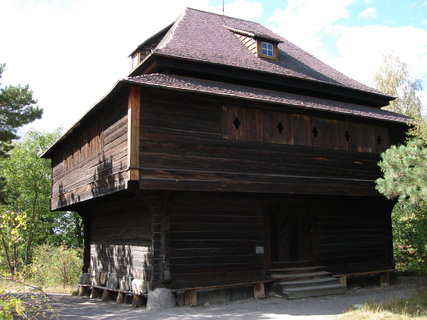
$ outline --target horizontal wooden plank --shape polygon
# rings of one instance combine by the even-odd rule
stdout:
[[[181,249],[177,249],[173,248],[171,250],[171,257],[190,257],[201,256],[218,257],[222,255],[254,255],[255,251],[255,245],[235,246],[234,240],[230,245],[224,248],[206,247],[208,248],[194,247],[196,248],[189,247],[185,247]]]
[[[259,239],[251,240],[247,239],[241,240],[235,239],[231,242],[227,239],[179,239],[181,240],[174,239],[171,243],[172,250],[177,249],[189,249],[198,248],[202,250],[212,248],[222,248],[226,249],[230,247],[234,247],[237,246],[242,248],[246,247],[253,248],[257,246],[263,245],[265,239]]]
[[[225,239],[230,240],[263,240],[264,236],[262,232],[255,233],[242,231],[225,231],[220,233],[218,232],[194,231],[190,232],[171,232],[174,240],[184,240],[188,239],[203,240],[213,239],[217,240],[221,240]]]

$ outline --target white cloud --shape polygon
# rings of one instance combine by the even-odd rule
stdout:
[[[71,1],[1,0],[0,5],[0,30],[4,30],[0,44],[0,62],[8,63],[1,83],[29,83],[45,112],[43,119],[29,125],[41,130],[51,130],[61,125],[67,128],[73,124],[111,89],[117,80],[127,75],[130,69],[129,53],[144,40],[173,21],[186,6],[221,14],[221,5],[212,6],[209,0],[153,0],[148,7],[146,1],[134,0],[115,1],[111,0],[75,0]],[[271,26],[279,33],[316,56],[352,77],[369,84],[373,73],[378,65],[381,53],[395,51],[411,66],[417,77],[423,78],[427,87],[427,31],[415,28],[390,28],[378,26],[369,26],[362,28],[347,28],[339,25],[339,20],[349,17],[348,6],[356,0],[289,0],[286,7],[275,12],[270,20]],[[226,1],[225,14],[248,20],[254,20],[261,16],[263,8],[261,1],[247,0]],[[331,57],[324,42],[331,37],[337,41],[338,57]]]
[[[422,78],[427,74],[427,30],[411,27],[390,27],[379,25],[371,25],[363,27],[342,28],[336,44],[339,52],[339,57],[333,60],[340,68],[343,71],[363,82],[368,84],[372,84],[372,76],[379,66],[382,54],[393,53],[399,56],[403,61],[407,62],[414,76]]]
[[[263,12],[263,5],[261,2],[245,0],[237,0],[232,3],[225,3],[225,8],[224,12],[226,16],[230,16],[252,21],[253,21],[261,17]],[[222,12],[222,5],[218,5],[216,10]]]
[[[340,1],[290,0],[284,9],[276,11],[270,19],[271,27],[280,34],[345,74],[365,84],[373,85],[373,75],[378,70],[383,54],[392,53],[397,54],[403,61],[407,62],[414,77],[422,79],[424,88],[427,88],[427,30],[410,26],[404,27],[389,27],[381,25],[369,25],[362,27],[346,27],[338,20],[349,17],[348,7],[353,1]],[[424,90],[420,95],[427,109],[427,94]],[[328,50],[330,43],[336,43],[336,50],[332,53]],[[373,17],[374,10],[365,11],[364,17]],[[326,2],[327,10],[322,9]]]
[[[70,1],[0,0],[0,10],[2,17],[0,24],[0,30],[9,30],[2,34],[0,45],[0,62],[8,63],[1,83],[28,83],[33,90],[36,98],[44,109],[44,117],[28,126],[41,130],[50,130],[62,125],[66,130],[80,118],[113,87],[116,81],[126,76],[132,67],[128,54],[143,41],[175,20],[185,7],[190,7],[217,13],[221,13],[221,6],[212,6],[209,0],[158,0],[149,2],[137,0],[76,0]],[[237,0],[226,4],[226,14],[246,19],[257,19],[262,13],[262,3],[251,0]]]
[[[382,62],[382,55],[389,53],[395,54],[408,64],[411,73],[415,78],[422,79],[424,88],[427,86],[427,30],[408,26],[406,27],[390,27],[379,25],[371,25],[363,27],[341,28],[336,44],[339,55],[336,57],[327,57],[325,61],[345,74],[363,83],[373,86],[373,77]],[[424,108],[424,114],[427,110],[427,95],[425,90],[420,93]]]
[[[316,53],[321,58],[327,55],[325,46],[322,40],[325,35],[334,33],[334,23],[340,19],[349,17],[347,6],[355,0],[329,0],[325,1],[311,0],[289,0],[286,8],[276,10],[269,20],[273,29],[280,34],[309,52]]]
[[[358,16],[358,19],[375,19],[377,16],[377,12],[375,8],[371,7],[372,8],[368,8],[360,12]]]
[[[422,23],[420,24],[427,25],[427,19],[423,19],[421,22]]]

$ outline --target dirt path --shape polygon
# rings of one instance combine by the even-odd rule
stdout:
[[[403,278],[399,283],[386,288],[374,287],[369,288],[351,289],[343,295],[304,299],[290,301],[285,299],[273,298],[258,300],[251,299],[218,305],[195,307],[196,308],[185,307],[175,308],[163,311],[151,312],[141,308],[135,309],[128,305],[118,305],[113,302],[104,303],[99,301],[84,298],[61,295],[51,295],[54,308],[59,310],[60,319],[72,320],[89,319],[107,320],[116,319],[137,320],[135,319],[168,320],[176,319],[185,320],[269,320],[284,319],[303,320],[307,319],[314,320],[320,320],[333,319],[350,307],[367,302],[377,302],[400,297],[407,297],[417,292],[421,287],[421,282],[408,278]]]

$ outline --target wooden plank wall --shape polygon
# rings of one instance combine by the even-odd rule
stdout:
[[[255,197],[248,197],[244,194],[210,193],[176,193],[169,207],[170,223],[170,249],[171,287],[175,288],[263,280],[265,276],[264,267],[264,255],[255,253],[255,246],[264,246],[264,222],[261,201],[257,201]]]
[[[348,121],[332,119],[327,119],[314,116],[291,114],[283,112],[238,106],[224,106],[223,120],[224,128],[224,136],[229,139],[243,140],[292,145],[308,146],[328,149],[375,153],[381,153],[390,145],[388,131],[386,127]]]
[[[261,142],[226,138],[223,134],[223,105],[231,102],[212,100],[187,94],[172,94],[162,91],[143,90],[141,97],[141,121],[140,185],[142,189],[233,191],[279,193],[365,195],[377,195],[373,181],[381,174],[377,165],[380,156],[376,153],[356,152],[316,147]]]
[[[110,102],[96,119],[88,119],[87,123],[77,127],[73,133],[66,138],[61,147],[56,150],[52,158],[52,187],[51,208],[56,209],[96,197],[124,189],[127,176],[127,96],[121,100]],[[94,153],[92,140],[86,138],[94,124],[102,128],[102,145]],[[70,162],[68,149],[70,145],[76,146],[74,154],[79,154],[79,159]]]
[[[98,275],[101,271],[106,272],[115,273],[119,276],[130,276],[138,279],[147,280],[151,280],[152,270],[151,254],[152,248],[152,240],[151,217],[149,209],[140,198],[131,198],[126,196],[120,199],[116,198],[110,200],[106,200],[91,207],[90,222],[90,270]]]
[[[317,217],[317,229],[318,245],[317,252],[319,264],[328,266],[328,270],[339,273],[368,271],[389,268],[393,267],[391,219],[392,202],[381,198],[372,199],[366,198],[338,198],[326,203],[317,205],[316,211]]]

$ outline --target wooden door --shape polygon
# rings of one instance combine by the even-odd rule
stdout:
[[[310,263],[313,259],[312,249],[313,245],[312,232],[313,221],[310,213],[306,210],[296,208],[292,209],[290,208],[285,210],[281,209],[276,209],[271,212],[269,216],[269,225],[271,261],[273,263]]]

